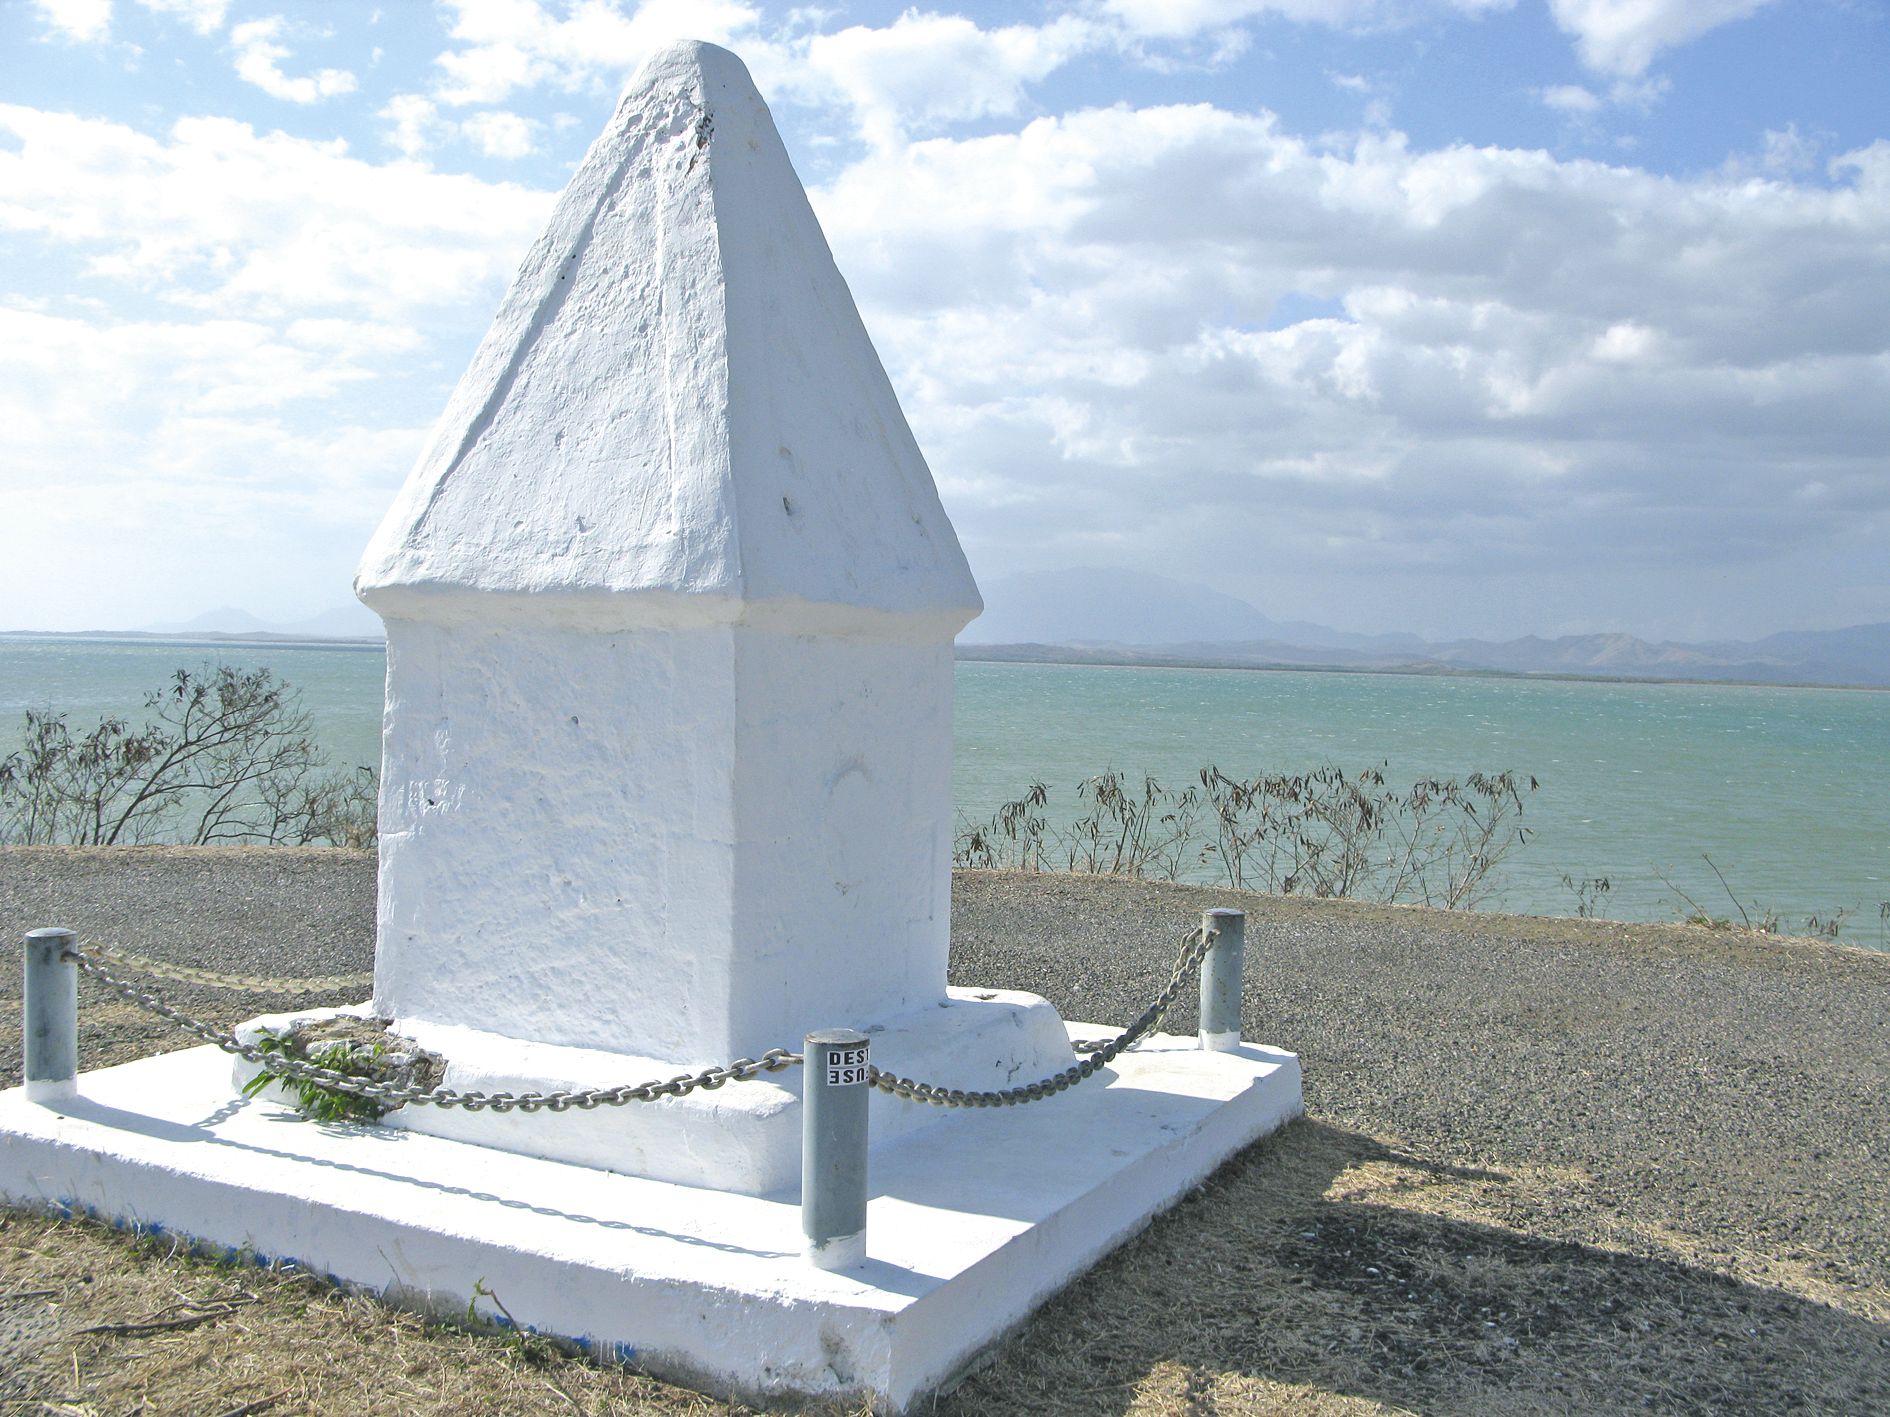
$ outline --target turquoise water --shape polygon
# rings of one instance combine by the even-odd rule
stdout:
[[[1237,778],[1301,770],[1327,760],[1352,770],[1387,760],[1393,786],[1419,777],[1512,769],[1540,780],[1522,818],[1537,836],[1503,864],[1495,906],[1536,913],[1573,914],[1576,900],[1560,877],[1608,877],[1612,888],[1600,913],[1624,919],[1673,919],[1681,903],[1655,873],[1662,872],[1713,914],[1738,914],[1701,856],[1710,855],[1748,909],[1771,908],[1795,931],[1811,916],[1849,910],[1844,939],[1881,944],[1879,903],[1890,897],[1890,694],[1819,689],[967,663],[958,667],[956,796],[961,810],[984,813],[1035,775],[1066,798],[1074,782],[1106,765],[1186,786],[1210,762]]]
[[[1890,899],[1890,694],[1792,688],[966,663],[957,667],[956,805],[962,817],[981,818],[1038,779],[1052,788],[1052,807],[1073,805],[1076,782],[1106,767],[1184,787],[1209,763],[1236,777],[1303,770],[1331,760],[1350,770],[1389,761],[1389,781],[1510,768],[1540,780],[1523,817],[1537,836],[1503,865],[1493,907],[1571,915],[1576,902],[1561,876],[1610,878],[1601,913],[1625,919],[1673,919],[1682,904],[1656,873],[1663,872],[1713,914],[1738,915],[1700,856],[1710,854],[1748,910],[1772,909],[1795,931],[1811,916],[1849,910],[1842,938],[1864,945],[1886,944],[1878,903]],[[106,712],[128,713],[175,668],[217,659],[244,667],[267,666],[301,690],[321,741],[338,764],[377,762],[383,658],[377,647],[227,646],[52,640],[0,642],[0,734],[10,743],[23,708],[53,706],[83,724]]]

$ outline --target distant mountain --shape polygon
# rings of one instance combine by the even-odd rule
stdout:
[[[1230,644],[1240,642],[1351,649],[1388,653],[1421,650],[1425,642],[1411,634],[1362,635],[1308,622],[1274,620],[1249,603],[1204,586],[1144,573],[1100,567],[1000,577],[984,586],[985,612],[960,635],[960,644],[1042,643],[1099,646],[1173,646],[1189,643]]]
[[[1159,576],[1095,568],[1017,575],[996,580],[982,588],[987,608],[960,636],[965,643],[1163,644],[1184,639],[1219,641],[1274,638],[1277,623],[1246,602],[1203,586],[1188,585]]]
[[[1624,633],[1489,640],[1471,638],[1432,642],[1410,633],[1361,634],[1309,622],[1275,620],[1245,601],[1201,585],[1125,570],[1084,568],[998,578],[985,585],[986,610],[959,638],[959,658],[979,659],[1319,668],[1432,673],[1479,673],[1890,686],[1890,622],[1823,631],[1785,631],[1751,641],[1655,642]],[[304,620],[273,624],[237,607],[222,607],[190,619],[123,633],[204,638],[362,640],[382,638],[380,619],[360,604],[348,604]]]
[[[270,633],[272,627],[255,615],[238,608],[225,606],[204,613],[185,621],[155,624],[142,627],[141,633],[186,635],[210,633],[221,634],[243,634]]]
[[[1532,636],[1504,642],[1465,640],[1428,646],[1427,655],[1447,664],[1522,673],[1571,673],[1658,678],[1690,678],[1763,682],[1890,685],[1890,624],[1823,632],[1786,632],[1755,641],[1726,641],[1707,643],[1651,642],[1620,633],[1542,639]]]
[[[1756,641],[1652,642],[1624,633],[1488,641],[1474,638],[1432,643],[1410,633],[1366,635],[1306,622],[1274,620],[1249,603],[1202,586],[1134,572],[1090,568],[1000,578],[985,587],[987,610],[959,639],[961,658],[1056,658],[1115,663],[1181,663],[1449,672],[1482,672],[1890,686],[1890,624],[1861,625],[1838,630],[1781,632]]]
[[[233,607],[222,607],[183,621],[149,625],[134,633],[156,635],[339,639],[380,638],[384,632],[379,617],[359,603],[335,607],[316,616],[292,622],[268,622],[248,611]]]

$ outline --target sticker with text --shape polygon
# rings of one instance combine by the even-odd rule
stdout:
[[[837,1048],[827,1054],[827,1067],[826,1082],[828,1086],[839,1086],[865,1083],[868,1079],[869,1045],[861,1044],[856,1046]]]

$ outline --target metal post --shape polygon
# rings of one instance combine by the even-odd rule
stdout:
[[[869,1038],[852,1029],[830,1029],[807,1034],[804,1049],[802,1224],[806,1259],[821,1270],[840,1270],[862,1263],[866,1257]]]
[[[1230,1052],[1238,1049],[1241,1042],[1242,992],[1244,965],[1244,911],[1219,907],[1203,912],[1202,930],[1218,932],[1204,959],[1200,974],[1199,1045],[1202,1050]]]
[[[27,1100],[51,1102],[76,1096],[77,1048],[77,966],[63,957],[76,941],[76,932],[62,928],[35,929],[24,936],[24,1077]]]

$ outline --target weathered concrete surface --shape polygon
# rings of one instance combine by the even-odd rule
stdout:
[[[657,1106],[629,1106],[567,1111],[552,1125],[536,1114],[408,1108],[388,1116],[388,1124],[522,1154],[540,1156],[657,1179],[757,1196],[792,1185],[801,1172],[803,1071],[791,1067],[738,1086],[699,1091]],[[1046,1072],[1075,1062],[1063,1021],[1040,997],[1007,991],[951,989],[943,1002],[872,1025],[873,1058],[886,1070],[963,1090],[998,1090],[1045,1074],[1019,1072],[1018,1056],[1046,1059]],[[611,1088],[674,1076],[675,1068],[665,1060],[516,1040],[464,1027],[413,1022],[404,1025],[405,1036],[446,1060],[440,1085],[462,1091],[521,1093]],[[871,1101],[872,1137],[878,1145],[945,1120],[940,1108],[916,1107],[877,1091]],[[323,1008],[268,1015],[249,1020],[237,1030],[247,1038],[263,1027],[279,1032],[340,1011]],[[240,1059],[233,1066],[236,1085],[245,1086],[260,1069]]]
[[[271,1101],[232,1102],[226,1056],[202,1047],[83,1075],[78,1098],[52,1106],[27,1102],[21,1088],[0,1094],[0,1200],[74,1210],[299,1264],[443,1312],[496,1311],[477,1287],[499,1294],[516,1320],[711,1391],[758,1397],[805,1395],[865,1399],[896,1412],[931,1390],[1083,1269],[1176,1201],[1230,1155],[1300,1113],[1299,1065],[1292,1055],[1249,1045],[1236,1053],[1198,1051],[1194,1039],[1155,1038],[1071,1092],[1021,1108],[964,1111],[873,1152],[865,1263],[832,1273],[805,1261],[796,1191],[756,1198],[650,1180],[381,1127],[302,1124]],[[555,1129],[563,1118],[539,1113],[534,1124]]]
[[[943,1004],[949,936],[952,637],[980,608],[979,595],[926,467],[769,115],[739,59],[693,42],[662,53],[639,72],[568,187],[363,561],[356,589],[388,624],[375,1007],[405,1028],[454,1027],[695,1070],[786,1045],[819,1027],[876,1025]],[[992,1062],[1037,1073],[1059,1059],[1026,1045]],[[762,1188],[793,1163],[779,1148],[742,1185]]]

